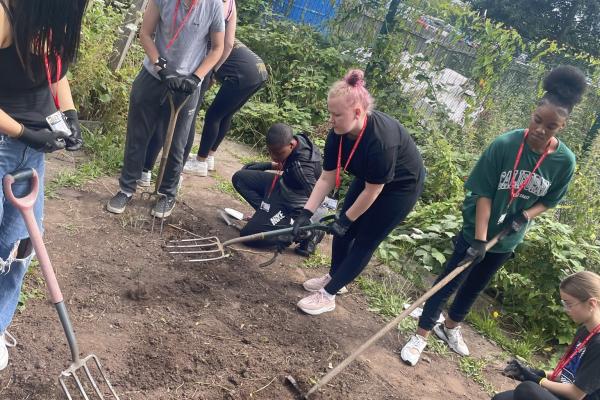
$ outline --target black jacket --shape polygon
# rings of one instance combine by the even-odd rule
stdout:
[[[298,143],[296,147],[285,162],[281,179],[279,181],[279,190],[283,199],[290,208],[302,208],[308,199],[322,171],[322,156],[317,146],[312,143],[306,134],[302,133],[294,136]]]

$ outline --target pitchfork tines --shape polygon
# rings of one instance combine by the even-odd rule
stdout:
[[[84,358],[73,362],[69,367],[60,374],[59,381],[62,389],[69,400],[73,400],[69,388],[72,384],[68,383],[71,379],[81,395],[83,399],[88,400],[91,398],[85,388],[91,386],[95,394],[93,398],[98,398],[102,400],[109,399],[114,399],[119,400],[119,398],[107,377],[97,356],[92,354]],[[105,384],[99,383],[95,380],[88,364],[93,359],[93,364],[99,372]],[[81,379],[77,372],[84,371],[87,381]],[[105,390],[101,390],[101,386],[106,386],[109,391],[108,398]]]
[[[192,258],[186,259],[183,262],[200,262],[217,260],[225,258],[229,256],[229,254],[225,252],[225,247],[215,235],[210,237],[203,237],[183,239],[173,240],[168,241],[165,247],[171,249],[177,249],[175,250],[169,251],[169,254],[188,256],[186,257],[192,256]]]

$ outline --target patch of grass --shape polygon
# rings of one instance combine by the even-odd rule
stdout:
[[[123,157],[124,135],[120,135],[114,131],[110,131],[104,132],[102,128],[93,133],[83,127],[82,129],[84,136],[84,151],[90,156],[89,160],[79,165],[76,169],[67,171],[61,171],[45,186],[45,195],[50,198],[56,198],[58,190],[63,187],[80,188],[87,182],[102,176],[112,174],[118,171],[122,164]]]
[[[318,250],[306,259],[302,262],[301,266],[307,268],[311,268],[328,267],[331,261],[330,257],[324,254]]]
[[[543,342],[537,335],[527,332],[523,332],[516,338],[508,337],[500,327],[500,321],[494,313],[472,311],[467,317],[467,321],[480,333],[493,341],[503,349],[514,355],[521,357],[526,360],[530,361],[532,357],[540,348],[540,343]]]
[[[486,359],[478,359],[467,356],[465,357],[461,357],[459,361],[459,368],[462,373],[467,377],[471,379],[478,384],[490,395],[496,394],[496,390],[493,385],[486,380],[483,374],[483,371],[487,364]]]
[[[39,270],[36,267],[40,265],[37,259],[33,259],[26,274],[19,297],[18,304],[18,311],[21,312],[26,308],[28,302],[33,299],[42,299],[45,297],[44,282]]]
[[[237,157],[241,164],[245,165],[252,162],[270,162],[271,158],[267,155],[261,153],[256,155],[248,156],[241,156]]]
[[[387,319],[393,318],[400,314],[403,310],[403,306],[409,299],[402,287],[395,285],[388,281],[378,281],[366,276],[360,276],[357,280],[358,285],[368,298],[369,310],[381,315]]]
[[[236,191],[231,182],[231,181],[215,173],[214,177],[217,182],[214,187],[221,192],[229,195],[240,201],[244,202],[245,201],[240,194]]]

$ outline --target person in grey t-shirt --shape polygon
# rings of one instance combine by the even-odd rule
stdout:
[[[124,162],[119,180],[120,190],[107,204],[107,210],[118,214],[124,211],[134,192],[141,177],[144,160],[149,141],[155,131],[165,134],[170,114],[169,102],[163,101],[168,90],[178,98],[189,96],[188,100],[179,113],[164,175],[159,191],[166,196],[159,199],[151,214],[160,218],[168,217],[174,208],[177,189],[183,164],[183,155],[189,129],[200,93],[199,87],[207,73],[212,70],[221,57],[224,46],[224,28],[222,0],[150,0],[145,12],[139,37],[146,54],[142,69],[136,78],[131,89]],[[208,50],[208,41],[212,44]]]

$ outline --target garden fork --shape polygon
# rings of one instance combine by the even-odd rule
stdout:
[[[45,247],[41,233],[34,216],[33,207],[37,197],[39,185],[39,179],[36,171],[32,169],[25,169],[5,176],[3,180],[3,186],[6,197],[14,207],[18,209],[22,215],[26,225],[33,248],[38,259],[49,292],[49,296],[58,313],[60,321],[66,336],[72,359],[71,365],[59,375],[59,381],[60,385],[68,400],[73,400],[68,386],[73,386],[73,381],[83,399],[97,398],[101,400],[110,399],[120,400],[107,377],[98,358],[93,354],[81,359],[75,335],[58,282]],[[20,181],[30,181],[30,193],[18,199],[13,193],[12,185]],[[102,381],[96,381],[92,375],[90,365],[95,366],[102,377]],[[96,396],[90,397],[86,391],[91,386]]]

